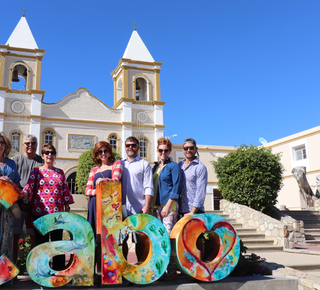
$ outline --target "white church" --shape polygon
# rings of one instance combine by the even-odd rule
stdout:
[[[156,148],[156,141],[164,135],[164,126],[163,113],[165,102],[161,101],[160,86],[160,72],[162,63],[155,61],[135,29],[132,34],[125,51],[117,66],[111,73],[114,86],[114,104],[112,108],[105,105],[98,97],[91,95],[87,89],[79,88],[76,92],[69,94],[56,103],[44,103],[43,99],[45,91],[40,88],[42,60],[45,56],[45,49],[39,49],[25,17],[23,15],[5,45],[0,45],[0,131],[4,131],[12,142],[13,147],[10,157],[22,153],[22,142],[25,135],[32,134],[38,137],[38,151],[44,143],[52,143],[57,149],[56,166],[64,170],[72,191],[76,193],[72,182],[75,178],[79,155],[93,147],[96,142],[106,140],[124,157],[125,156],[124,141],[128,136],[136,136],[140,143],[140,156],[151,163],[157,159]],[[270,143],[265,145],[283,153],[282,161],[285,168],[284,186],[279,195],[279,204],[291,208],[300,208],[299,190],[291,171],[295,164],[305,164],[307,168],[307,176],[313,179],[320,173],[320,159],[314,160],[320,137],[320,126]],[[207,196],[205,206],[206,210],[214,209],[214,193],[218,190],[217,179],[210,161],[214,160],[219,156],[223,157],[235,148],[227,146],[199,145],[200,159],[207,167],[208,175]],[[171,155],[174,161],[178,162],[184,157],[181,144],[175,144]],[[309,180],[311,186],[316,182]],[[302,151],[304,154],[295,154]]]

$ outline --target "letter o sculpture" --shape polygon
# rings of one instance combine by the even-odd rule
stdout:
[[[187,216],[181,219],[174,227],[171,233],[170,237],[173,241],[171,250],[177,267],[186,274],[202,281],[217,281],[222,279],[229,275],[237,265],[240,254],[240,242],[237,234],[232,225],[224,217],[209,213],[204,214],[196,214],[192,216]],[[197,248],[197,241],[199,236],[204,232],[209,232],[212,248],[211,254],[206,259],[210,261],[202,261],[200,257],[200,252]]]

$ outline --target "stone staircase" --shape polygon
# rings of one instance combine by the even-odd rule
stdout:
[[[281,212],[284,213],[288,215],[297,220],[302,220],[304,223],[304,227],[306,242],[307,245],[312,246],[320,246],[320,212],[316,210],[286,210]]]
[[[246,228],[240,223],[239,223],[234,219],[229,218],[229,214],[224,214],[223,211],[216,210],[214,211],[206,211],[206,213],[211,213],[219,215],[225,218],[232,224],[236,231],[239,237],[243,242],[245,247],[247,247],[247,253],[263,252],[278,251],[282,251],[284,247],[275,245],[274,244],[273,240],[266,239],[265,235],[262,233],[258,233],[256,228]]]

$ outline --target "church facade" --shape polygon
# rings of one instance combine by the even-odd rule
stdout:
[[[46,142],[52,143],[58,150],[56,166],[62,168],[68,175],[76,171],[79,155],[83,152],[93,147],[96,142],[107,139],[115,149],[123,155],[125,151],[123,141],[129,136],[133,135],[139,139],[141,147],[141,156],[148,160],[156,159],[155,142],[164,134],[163,113],[163,107],[165,103],[161,101],[160,90],[160,71],[161,63],[155,62],[137,32],[133,31],[126,50],[117,67],[112,73],[112,79],[114,83],[114,107],[109,107],[96,97],[92,95],[84,88],[80,88],[74,93],[70,94],[57,103],[50,104],[42,102],[45,91],[40,89],[41,68],[45,50],[38,48],[25,17],[22,17],[5,45],[0,45],[0,130],[5,132],[13,143],[12,155],[21,154],[22,148],[23,136],[30,134],[37,136],[40,148]]]

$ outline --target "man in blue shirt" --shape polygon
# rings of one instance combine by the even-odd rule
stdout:
[[[204,204],[206,195],[207,177],[207,170],[204,164],[200,161],[196,155],[198,150],[195,140],[191,138],[187,138],[183,143],[183,147],[182,147],[185,157],[183,161],[178,164],[182,170],[182,186],[180,199],[180,215],[192,215],[196,213],[204,213]]]
[[[152,170],[150,164],[145,160],[141,158],[138,154],[140,148],[138,139],[132,136],[126,139],[125,143],[125,147],[127,158],[123,160],[122,191],[122,197],[123,203],[126,207],[127,216],[140,213],[149,214],[152,197],[154,192],[153,187]],[[142,261],[149,249],[149,247],[143,243],[143,239],[135,232],[133,232],[132,237],[133,241],[136,245],[135,249],[138,261]],[[128,251],[128,247],[127,245],[128,235],[123,242],[123,253],[126,259]]]

